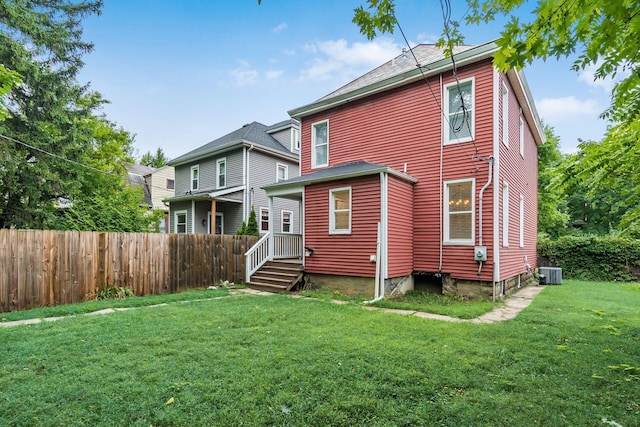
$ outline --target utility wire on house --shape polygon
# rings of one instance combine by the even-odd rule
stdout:
[[[0,134],[0,138],[18,144],[27,148],[31,150],[39,152],[65,162],[96,172],[109,176],[115,177],[119,177],[121,176],[107,171],[102,170],[86,164],[69,159],[63,157],[32,145],[8,136]],[[151,189],[152,188],[165,191],[166,188],[148,185]]]
[[[424,68],[429,68],[424,66],[418,61],[416,56],[411,47],[405,34],[397,18],[394,13],[394,19],[412,56],[417,67],[419,69],[423,79],[426,82],[430,92],[444,119],[447,125],[451,129],[453,129],[452,125],[444,110],[439,98],[435,94],[427,76],[426,76],[424,72]],[[466,149],[464,144],[460,145],[467,156],[472,160],[478,159],[477,152],[477,148],[473,139],[472,141],[476,150],[476,155],[470,155]],[[455,137],[460,143],[457,133],[454,132]],[[471,131],[469,135],[472,135]],[[455,68],[455,62],[454,65]]]

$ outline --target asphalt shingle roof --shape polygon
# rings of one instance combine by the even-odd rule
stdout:
[[[222,150],[226,148],[230,148],[240,143],[245,142],[252,143],[263,147],[267,149],[289,155],[295,155],[269,134],[267,130],[275,126],[267,126],[261,123],[255,121],[242,127],[191,151],[170,161],[168,165],[176,165],[182,162],[208,153]],[[280,125],[284,124],[286,122],[281,122]]]
[[[338,165],[307,174],[269,185],[263,188],[270,188],[285,187],[298,184],[308,184],[318,182],[336,180],[350,177],[367,175],[382,172],[393,172],[395,175],[400,176],[409,181],[415,182],[414,178],[396,171],[383,164],[370,163],[361,160]]]
[[[412,48],[411,50],[399,55],[371,71],[361,76],[331,93],[319,99],[318,101],[327,100],[356,90],[376,83],[412,70],[417,69],[416,60],[425,70],[431,64],[445,58],[443,49],[439,48],[432,44],[421,44]],[[476,45],[463,45],[454,47],[454,55],[473,48]]]

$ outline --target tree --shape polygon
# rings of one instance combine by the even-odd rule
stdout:
[[[10,91],[19,86],[22,82],[20,78],[19,74],[14,71],[7,69],[4,65],[0,64],[0,121],[4,120],[5,118],[9,116],[8,111],[6,105],[5,97]]]
[[[538,0],[532,20],[524,21],[512,14],[524,4],[523,0],[467,0],[469,11],[466,15],[466,22],[471,23],[492,22],[499,14],[510,18],[497,42],[500,49],[495,55],[494,63],[502,72],[512,67],[518,69],[538,58],[567,57],[578,51],[579,55],[571,68],[577,72],[591,66],[596,66],[595,78],[600,79],[621,74],[627,75],[614,87],[610,108],[602,115],[615,121],[630,123],[640,118],[640,31],[640,3],[636,0],[592,0],[588,1]],[[360,27],[360,31],[370,39],[376,36],[376,32],[392,32],[397,22],[395,16],[395,0],[367,0],[367,11],[361,6],[356,9],[353,21]],[[451,54],[454,46],[463,42],[464,38],[459,29],[459,22],[448,20],[445,6],[450,2],[440,0],[444,15],[443,34],[437,44],[445,48],[446,53]]]
[[[612,230],[629,237],[640,238],[640,166],[640,146],[637,139],[640,134],[640,122],[630,123],[622,123],[608,129],[603,140],[598,142],[587,141],[580,144],[578,153],[569,157],[562,169],[563,184],[570,201],[582,194],[574,204],[576,210],[582,209],[588,216],[592,232],[603,234]]]
[[[553,185],[559,173],[558,169],[564,159],[559,149],[559,138],[556,136],[552,127],[545,126],[544,130],[547,142],[538,148],[538,232],[546,234],[553,238],[556,238],[565,233],[566,225],[570,216],[563,212],[563,205],[564,193],[561,187]]]
[[[127,172],[123,164],[133,162],[133,138],[130,133],[118,128],[106,119],[93,117],[90,121],[94,129],[91,148],[85,151],[82,158],[84,164],[88,166],[83,172],[80,185],[76,192],[67,196],[69,206],[59,210],[47,224],[49,228],[100,231],[145,232],[151,231],[163,215],[162,211],[149,212],[147,207],[143,203],[143,193],[141,188],[132,188],[127,179]]]
[[[90,146],[93,129],[87,121],[104,100],[89,93],[88,88],[77,83],[76,76],[82,64],[82,55],[90,51],[93,45],[82,40],[81,18],[100,12],[101,1],[75,3],[65,0],[34,0],[26,2],[5,0],[0,2],[0,62],[5,70],[11,70],[21,77],[22,83],[4,96],[7,118],[0,123],[0,155],[0,227],[41,228],[56,211],[55,200],[78,191],[82,170],[68,161],[81,163],[83,153]]]
[[[157,168],[160,168],[166,165],[170,159],[166,156],[162,148],[159,147],[154,155],[149,151],[142,156],[140,162],[141,165]]]
[[[246,229],[246,234],[248,235],[257,236],[259,235],[259,231],[255,210],[253,206],[252,206],[250,214],[247,222]]]

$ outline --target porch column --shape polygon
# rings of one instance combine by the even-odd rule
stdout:
[[[268,223],[269,243],[268,241],[269,247],[269,257],[273,259],[274,253],[274,234],[273,236],[274,227],[273,223],[274,219],[273,196],[268,196]]]
[[[216,232],[215,228],[216,222],[216,200],[212,198],[211,203],[211,211],[210,230],[210,234],[215,234]]]

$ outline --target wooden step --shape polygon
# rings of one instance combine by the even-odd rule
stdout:
[[[301,260],[297,259],[281,259],[269,261],[253,274],[250,282],[246,283],[247,286],[254,289],[278,293],[287,291],[294,287],[303,278],[303,266]]]
[[[288,291],[287,286],[279,285],[274,285],[252,281],[245,284],[253,289],[276,293],[282,293]]]

